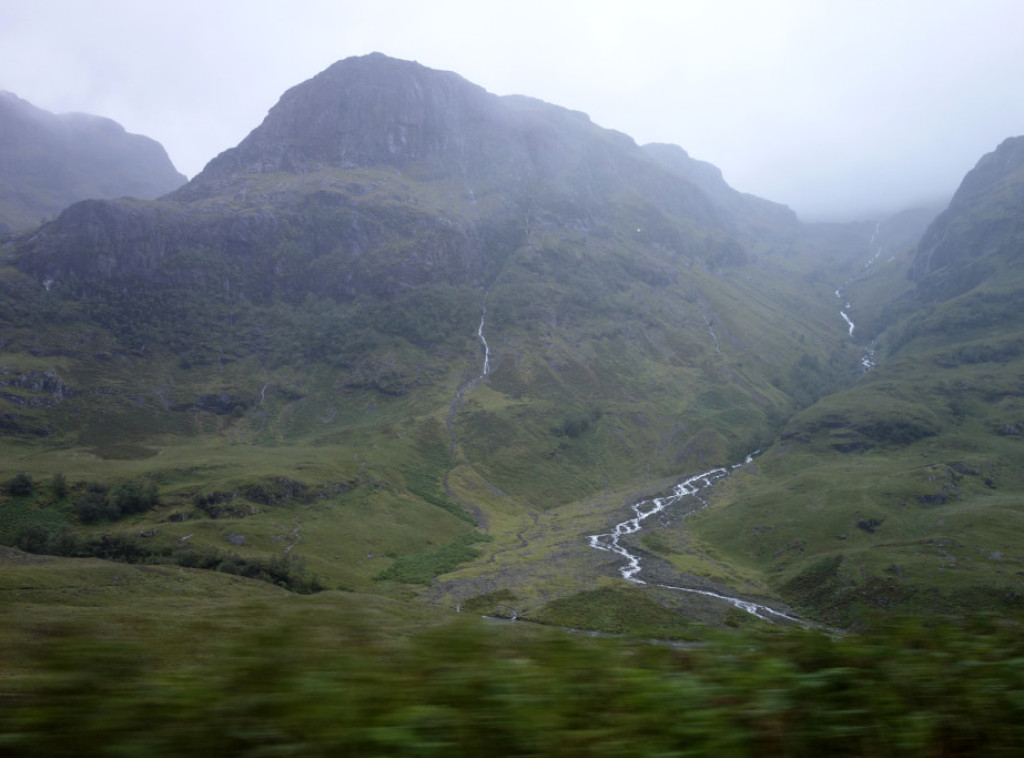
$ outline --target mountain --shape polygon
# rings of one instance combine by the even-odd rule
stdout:
[[[1024,293],[1024,268],[1020,245],[1024,206],[1021,137],[1007,139],[968,173],[946,209],[927,225],[918,243],[874,255],[857,274],[842,284],[842,306],[858,326],[870,325],[862,341],[874,365],[854,386],[823,397],[788,420],[777,446],[765,455],[758,481],[745,482],[733,505],[700,516],[697,531],[739,561],[752,561],[771,577],[778,593],[836,624],[864,623],[871,613],[1011,613],[1021,608],[1019,532],[1021,479],[1019,468],[1021,429],[1020,377],[1024,374],[1021,304]],[[931,213],[899,218],[901,228],[918,229]]]
[[[947,209],[934,221],[921,239],[912,274],[921,287],[938,296],[947,297],[965,291],[1005,266],[1014,266],[1019,257],[1020,243],[1024,236],[1024,219],[1021,215],[1021,188],[1024,183],[1024,136],[1006,139],[995,151],[984,156],[965,177]]]
[[[643,150],[657,162],[696,185],[717,205],[728,212],[728,216],[734,227],[730,230],[741,236],[745,244],[769,252],[782,246],[791,245],[801,234],[802,230],[795,213],[786,206],[748,194],[738,192],[727,184],[720,170],[712,164],[691,158],[683,148],[672,144],[652,143],[643,146]]]
[[[864,622],[863,604],[897,596],[891,607],[947,612],[961,601],[926,558],[900,559],[909,544],[950,552],[948,525],[972,518],[991,526],[1006,510],[972,511],[994,485],[1007,505],[1021,485],[1011,468],[1016,401],[1005,390],[1016,366],[1008,331],[981,351],[992,330],[938,344],[931,327],[967,301],[937,303],[913,243],[934,215],[925,209],[869,224],[805,225],[782,205],[734,191],[716,168],[671,145],[640,145],[576,112],[521,96],[498,97],[454,74],[376,54],[342,60],[288,91],[241,144],[217,156],[188,184],[158,199],[91,199],[74,204],[40,228],[13,238],[0,250],[0,445],[11,485],[0,540],[40,552],[216,568],[307,592],[325,587],[574,626],[616,629],[602,618],[668,614],[673,636],[699,635],[694,620],[717,625],[760,624],[735,606],[692,590],[755,601],[844,625]],[[629,504],[708,471],[722,472],[712,489],[663,514],[658,532],[626,531],[616,545],[643,558],[646,585],[621,581],[622,554],[593,547],[630,513]],[[998,606],[1015,580],[970,566],[963,581],[979,583],[978,608]],[[965,542],[969,550],[1016,555],[1002,536]],[[978,287],[1012,286],[995,274]],[[957,448],[969,421],[972,449]]]
[[[56,115],[36,107],[11,93],[0,91],[0,230],[23,229],[37,225],[47,217],[52,217],[74,202],[88,198],[111,198],[125,195],[147,199],[155,198],[181,186],[187,179],[175,170],[162,147],[152,139],[127,133],[120,125],[109,119],[78,113]]]
[[[671,227],[684,219],[725,240],[720,212],[693,184],[653,167],[644,154],[627,136],[594,127],[586,116],[523,97],[498,98],[454,75],[377,54],[341,62],[286,93],[260,126],[239,145],[214,159],[196,178],[157,205],[106,203],[77,208],[45,232],[55,250],[88,225],[94,250],[134,250],[137,243],[150,246],[153,235],[137,240],[136,229],[162,226],[158,253],[144,258],[153,265],[159,256],[194,245],[220,245],[226,237],[240,250],[260,250],[295,242],[332,269],[345,271],[345,283],[327,282],[319,275],[298,285],[300,293],[391,294],[430,282],[482,286],[493,278],[500,259],[526,230],[572,226],[584,232],[594,228],[622,200],[634,195],[642,205],[637,222],[651,221],[643,233],[667,244],[683,244],[684,233]],[[47,257],[46,277],[56,279],[86,259],[54,261]],[[115,260],[144,276],[136,253]],[[707,245],[713,255],[731,255],[717,239]],[[258,272],[259,288],[269,280]]]

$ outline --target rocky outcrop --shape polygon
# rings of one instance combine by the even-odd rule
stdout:
[[[387,171],[389,176],[435,185],[435,192],[460,205],[468,216],[530,213],[555,223],[588,227],[624,190],[636,193],[665,213],[711,225],[721,224],[721,210],[689,179],[654,167],[646,154],[626,135],[595,126],[586,115],[523,96],[496,96],[454,74],[375,54],[338,61],[322,73],[286,92],[259,126],[236,147],[217,156],[194,180],[169,197],[189,201],[217,196],[266,194],[282,176],[304,176],[314,183],[341,172]],[[371,195],[375,190],[372,174],[370,184],[356,189]]]
[[[240,175],[261,174],[307,174],[328,168],[345,169],[391,167],[404,170],[417,165],[423,170],[433,168],[447,174],[464,170],[468,153],[492,152],[498,98],[453,73],[431,70],[416,63],[391,59],[377,54],[337,62],[317,76],[288,90],[259,127],[237,146],[217,156],[193,182],[173,195],[180,199],[194,199],[220,193]]]

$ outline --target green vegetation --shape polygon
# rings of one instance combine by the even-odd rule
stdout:
[[[480,555],[480,551],[471,546],[476,543],[490,541],[490,536],[472,532],[462,534],[450,543],[440,548],[398,558],[392,566],[377,575],[376,579],[416,584],[430,585],[433,579],[440,575],[452,571],[461,563],[472,560]]]
[[[645,595],[635,592],[631,586],[623,589],[605,588],[583,592],[553,601],[536,611],[536,619],[550,625],[615,634],[628,634],[659,639],[700,639],[703,635],[702,631],[678,613],[659,605]]]
[[[1024,432],[1021,272],[1010,186],[995,187],[991,205],[976,198],[941,221],[966,241],[959,251],[939,242],[913,250],[922,229],[885,232],[890,222],[803,226],[782,209],[717,188],[707,196],[635,146],[580,119],[520,101],[513,120],[537,131],[538,143],[517,154],[518,135],[483,159],[470,139],[460,168],[415,161],[397,171],[392,163],[237,176],[222,163],[172,202],[122,201],[81,206],[38,234],[12,238],[0,264],[0,541],[43,559],[103,560],[127,569],[199,570],[305,594],[371,594],[401,602],[410,617],[417,602],[615,634],[703,640],[709,628],[754,629],[761,623],[710,597],[673,595],[658,585],[703,586],[792,607],[807,618],[848,630],[876,625],[875,612],[961,617],[977,612],[1015,613],[1020,606],[1020,445]],[[627,518],[630,504],[713,467],[728,467],[731,475],[623,539],[643,555],[646,585],[622,586],[617,555],[592,549],[587,540]],[[856,333],[840,318],[837,290],[850,300]],[[967,244],[973,216],[986,230],[984,242]],[[527,153],[538,171],[510,182]],[[878,367],[862,370],[869,337]]]
[[[18,496],[30,495],[33,491],[34,485],[32,478],[23,472],[15,475],[8,483],[7,490],[11,495]]]
[[[461,137],[459,170],[428,161],[238,176],[219,163],[173,202],[91,203],[4,247],[0,268],[0,676],[4,677],[0,754],[599,755],[914,755],[1017,754],[1024,746],[1021,650],[1024,403],[1019,193],[1009,180],[954,206],[926,236],[867,223],[803,227],[784,210],[716,188],[708,197],[626,141],[581,119],[519,99],[512,120],[532,135],[526,153],[509,141],[484,159]],[[620,536],[620,545],[643,558],[642,583],[621,581],[622,556],[593,549],[589,540],[631,517],[630,505],[668,492],[687,476],[722,466],[728,474]],[[705,587],[789,609],[835,637],[771,625],[714,596],[671,589]],[[901,245],[882,257],[883,238]]]
[[[6,626],[2,639],[5,654],[15,642],[20,654],[8,680],[0,725],[5,755],[177,754],[213,751],[222,756],[261,753],[431,755],[659,755],[670,754],[900,756],[1013,754],[1024,748],[1024,712],[1019,695],[1024,683],[1022,636],[1017,624],[986,619],[960,626],[887,625],[873,633],[833,640],[819,634],[793,632],[715,641],[684,649],[633,641],[541,632],[530,625],[433,622],[401,639],[377,632],[383,607],[359,611],[352,597],[343,613],[276,600],[282,611],[266,621],[268,602],[231,607],[215,619],[178,621],[168,630],[131,613],[100,624],[42,623],[28,632],[23,621]]]
[[[95,558],[132,564],[161,565],[174,565],[220,572],[271,583],[300,594],[318,592],[325,589],[318,579],[308,572],[302,559],[287,555],[267,559],[246,557],[224,550],[188,545],[170,546],[149,544],[138,537],[105,534],[90,538],[83,538],[64,525],[52,532],[37,524],[22,529],[15,542],[18,548],[35,554],[77,558]]]
[[[76,498],[75,505],[76,513],[81,522],[88,524],[119,519],[125,516],[146,511],[157,505],[159,501],[156,482],[146,484],[136,481],[129,481],[118,484],[112,491],[106,485],[99,483],[89,483],[85,485],[85,491]]]

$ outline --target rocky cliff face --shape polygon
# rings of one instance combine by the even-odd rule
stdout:
[[[560,213],[575,213],[574,223],[583,223],[614,195],[626,190],[642,193],[648,202],[656,202],[663,211],[708,223],[720,222],[720,211],[689,179],[659,170],[628,136],[595,126],[586,115],[522,96],[498,97],[452,73],[432,70],[415,63],[375,54],[340,61],[320,74],[286,92],[261,124],[238,146],[216,157],[190,184],[173,194],[172,199],[195,200],[245,190],[259,194],[270,176],[321,176],[325,172],[387,171],[413,181],[432,183],[452,201],[468,204],[467,215],[498,212],[519,213],[532,202],[536,213],[545,213],[538,200],[553,193],[559,195]]]
[[[53,216],[72,203],[87,198],[114,198],[124,196],[152,199],[181,186],[187,179],[177,172],[160,144],[144,136],[129,134],[117,123],[109,119],[78,113],[56,115],[38,108],[8,92],[0,92],[0,225],[12,230],[34,226],[47,216]]]
[[[416,63],[390,59],[378,54],[338,62],[315,77],[287,91],[265,119],[242,143],[214,158],[198,178],[174,196],[181,199],[194,199],[220,193],[225,184],[245,174],[306,174],[327,169],[349,169],[391,167],[402,170],[433,168],[446,174],[465,170],[468,156],[492,146],[498,98],[452,73],[430,70]]]

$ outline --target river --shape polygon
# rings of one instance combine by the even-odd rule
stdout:
[[[697,500],[687,514],[703,510],[708,503],[700,493],[731,472],[722,466],[692,476],[676,485],[670,495],[641,500],[630,506],[635,516],[617,524],[611,532],[588,536],[589,544],[593,548],[613,553],[623,558],[624,562],[619,571],[623,579],[638,584],[647,584],[640,576],[642,569],[641,557],[631,552],[621,544],[620,537],[641,531],[644,521],[689,497]],[[674,591],[692,593],[719,599],[762,619],[773,622],[783,621],[802,624],[802,620],[792,615],[763,604],[722,593],[657,583],[655,586]],[[752,453],[744,463],[750,463],[753,457]],[[735,464],[733,470],[744,464]]]

